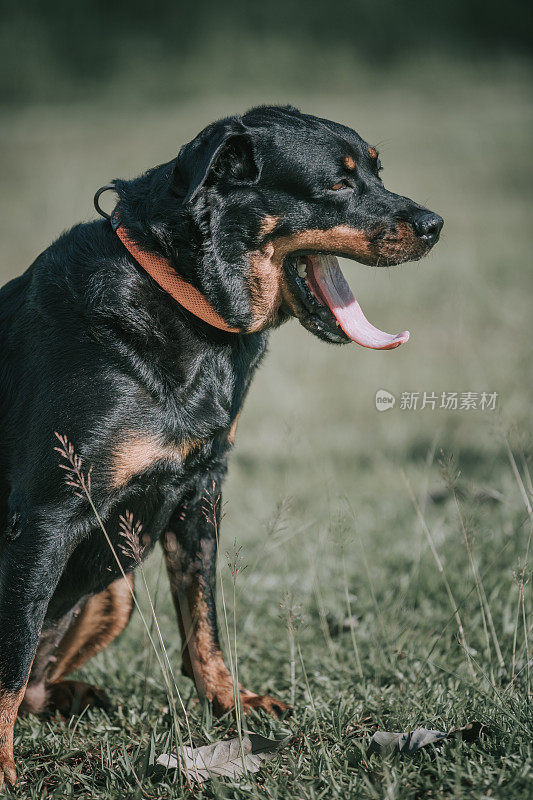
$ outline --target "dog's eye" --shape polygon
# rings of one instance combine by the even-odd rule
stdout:
[[[348,180],[342,179],[331,187],[331,190],[336,191],[338,191],[344,189],[352,189],[353,187],[351,183]]]

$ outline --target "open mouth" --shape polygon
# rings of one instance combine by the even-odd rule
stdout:
[[[301,323],[326,340],[339,342],[352,340],[363,347],[382,350],[393,349],[409,340],[408,330],[396,335],[383,332],[368,321],[352,292],[341,270],[337,259],[334,255],[322,253],[306,255],[294,255],[287,259],[292,287],[305,311]]]

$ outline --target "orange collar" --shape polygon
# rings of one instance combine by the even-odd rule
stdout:
[[[120,224],[118,207],[116,207],[110,218],[111,225],[125,247],[141,267],[176,301],[188,311],[210,325],[224,331],[232,333],[242,333],[240,329],[230,327],[202,294],[196,288],[179,276],[166,258],[142,249],[129,237],[127,230]]]

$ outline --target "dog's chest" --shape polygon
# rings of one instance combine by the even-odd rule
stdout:
[[[163,480],[188,481],[218,461],[234,443],[237,421],[258,360],[240,352],[217,358],[206,356],[187,371],[187,383],[174,386],[170,385],[156,398],[141,386],[137,403],[129,403],[127,415],[112,415],[120,420],[119,425],[109,432],[106,460],[106,481],[108,488],[117,491],[150,475],[154,481],[157,476]]]
[[[199,439],[186,438],[175,440],[160,433],[145,429],[136,430],[126,430],[121,433],[120,439],[112,449],[108,471],[110,488],[116,490],[129,484],[147,473],[173,474],[185,469],[190,456],[194,453],[210,449],[210,443],[214,437],[207,437],[203,440]]]

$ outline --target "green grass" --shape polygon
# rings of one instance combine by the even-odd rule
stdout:
[[[211,798],[325,798],[526,797],[532,793],[531,712],[527,655],[531,656],[532,586],[527,582],[521,606],[521,578],[532,524],[505,446],[507,434],[531,503],[522,453],[531,452],[531,303],[533,276],[530,268],[532,107],[527,74],[511,69],[487,76],[457,64],[425,76],[435,91],[397,75],[386,80],[357,75],[354,94],[202,99],[179,107],[155,106],[141,114],[134,100],[113,106],[34,107],[6,113],[0,139],[4,156],[0,222],[1,275],[5,279],[21,271],[60,230],[90,215],[93,190],[115,176],[133,174],[176,153],[177,147],[212,118],[261,100],[291,100],[308,111],[345,121],[381,147],[385,184],[438,210],[447,221],[442,241],[426,261],[385,272],[347,263],[345,272],[370,319],[394,333],[409,327],[413,339],[399,350],[384,353],[326,346],[292,322],[272,336],[271,351],[254,384],[240,424],[226,488],[221,550],[231,552],[235,538],[248,567],[237,579],[236,618],[240,676],[247,687],[296,701],[291,720],[249,719],[249,728],[274,736],[288,727],[296,738],[283,755],[240,784],[210,782],[193,796]],[[137,614],[121,639],[87,665],[81,674],[109,691],[117,704],[114,713],[92,712],[75,721],[24,719],[15,728],[20,776],[17,797],[178,797],[188,793],[169,781],[135,783],[129,761],[147,750],[152,733],[160,749],[171,726],[164,685]],[[490,724],[493,735],[478,746],[451,741],[412,757],[364,758],[373,729],[406,730],[420,725],[445,729],[473,720]],[[393,391],[490,391],[499,393],[499,412],[375,410],[374,394],[380,387]],[[159,553],[147,568],[170,658],[179,673],[179,639]],[[178,676],[196,742],[204,744],[227,734],[231,720],[215,721],[197,702],[190,682]],[[409,491],[411,486],[463,623],[465,641],[460,642],[454,608]],[[457,462],[459,506],[441,473],[441,450]],[[286,624],[286,605],[297,607],[296,658],[291,679],[291,640]],[[224,556],[220,560],[232,633],[232,579]],[[337,629],[349,612],[358,617],[353,632]],[[470,563],[462,523],[473,555]],[[511,683],[513,659],[518,673]]]

